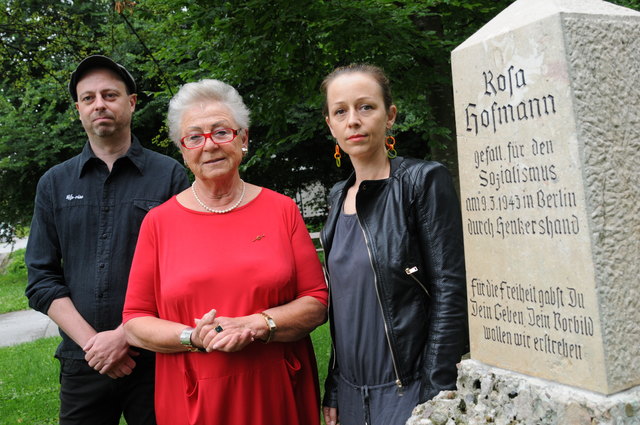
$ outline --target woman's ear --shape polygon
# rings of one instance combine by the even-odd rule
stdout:
[[[184,165],[186,165],[184,166],[190,170],[190,168],[185,155],[184,154],[184,153],[181,148],[181,153]]]
[[[391,129],[396,119],[397,115],[397,108],[395,105],[391,105],[387,113],[387,129]]]
[[[332,128],[330,122],[329,116],[326,116],[325,119],[325,121],[330,130],[331,133],[334,138],[336,138],[336,137]]]

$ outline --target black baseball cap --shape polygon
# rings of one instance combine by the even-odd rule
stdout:
[[[107,57],[102,55],[93,55],[86,58],[80,62],[76,69],[71,75],[68,87],[70,93],[74,101],[78,102],[77,89],[76,91],[77,84],[81,78],[87,71],[98,68],[105,68],[114,72],[119,76],[125,84],[129,93],[136,93],[136,83],[132,76],[127,70],[126,68]]]

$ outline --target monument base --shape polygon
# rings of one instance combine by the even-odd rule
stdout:
[[[490,366],[474,360],[463,360],[458,368],[457,391],[442,392],[432,400],[416,407],[406,425],[484,425],[488,424],[505,425],[635,425],[640,424],[640,386],[608,396]]]

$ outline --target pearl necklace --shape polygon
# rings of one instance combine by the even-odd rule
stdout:
[[[234,205],[229,208],[222,210],[216,210],[209,207],[201,201],[196,192],[195,187],[195,180],[191,187],[194,196],[197,202],[208,212],[220,214],[224,214],[229,212],[233,210],[239,206],[242,201],[245,194],[246,185],[241,178],[242,186],[242,191],[239,199]]]

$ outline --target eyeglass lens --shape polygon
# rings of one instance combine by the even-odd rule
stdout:
[[[220,128],[210,133],[198,134],[194,134],[186,136],[182,139],[183,144],[188,148],[193,148],[198,147],[204,144],[207,138],[211,138],[215,144],[219,144],[231,142],[235,138],[237,134],[237,130],[229,128]]]

